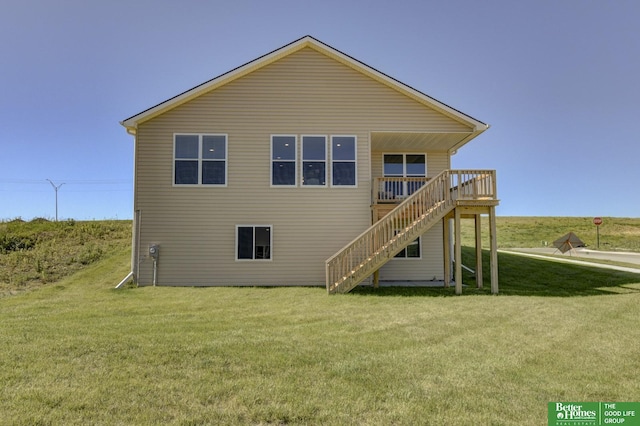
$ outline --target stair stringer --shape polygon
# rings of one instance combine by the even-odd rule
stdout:
[[[328,289],[329,294],[340,293],[347,293],[358,285],[385,264],[417,238],[426,232],[450,213],[455,208],[456,202],[450,199],[441,201],[432,205],[430,209],[399,232],[378,250],[370,255],[368,258],[358,265],[347,275],[343,277],[332,285],[328,284]],[[373,229],[374,225],[368,229]]]

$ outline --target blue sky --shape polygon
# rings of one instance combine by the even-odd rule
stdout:
[[[437,99],[491,125],[490,129],[453,156],[453,168],[492,168],[498,171],[499,215],[640,217],[640,140],[637,132],[640,94],[640,2],[636,0],[500,0],[288,1],[38,0],[2,0],[0,10],[0,219],[55,217],[54,190],[46,179],[62,185],[58,193],[60,218],[93,219],[132,217],[133,139],[118,122],[160,102],[308,34]]]

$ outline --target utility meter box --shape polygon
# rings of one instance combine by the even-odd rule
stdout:
[[[157,260],[159,255],[159,245],[157,244],[150,244],[149,247],[149,256],[154,259]]]

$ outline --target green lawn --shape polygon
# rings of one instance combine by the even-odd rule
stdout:
[[[59,282],[0,299],[0,424],[330,424],[546,425],[548,401],[640,401],[638,374],[640,370],[640,275],[528,259],[506,254],[499,254],[501,293],[498,297],[473,288],[473,277],[468,277],[463,296],[453,296],[453,289],[400,288],[358,288],[348,295],[328,296],[324,288],[112,288],[129,271],[129,251],[124,248]]]
[[[496,219],[498,244],[500,248],[525,248],[551,246],[553,242],[569,232],[574,232],[590,249],[595,249],[597,244],[596,226],[592,223],[593,217],[516,217],[498,216]],[[603,223],[600,227],[600,250],[619,250],[640,251],[640,218],[621,218],[603,217]],[[473,220],[463,220],[461,228],[463,244],[472,246],[474,241]],[[489,240],[488,217],[483,217],[483,247],[489,247]]]

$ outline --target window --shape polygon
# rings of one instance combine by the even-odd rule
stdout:
[[[227,165],[227,135],[175,134],[174,139],[174,184],[179,185],[226,185]]]
[[[327,187],[330,178],[331,186],[340,187],[353,187],[357,185],[357,145],[356,136],[342,135],[330,136],[330,151],[328,144],[329,137],[324,135],[271,135],[271,186],[286,186],[293,187],[297,186],[299,181],[301,186],[316,187]]]
[[[296,186],[296,136],[282,135],[272,135],[271,140],[272,165],[271,182],[271,186]]]
[[[412,242],[404,249],[395,256],[395,258],[403,258],[407,259],[416,258],[421,258],[420,247],[420,237]]]
[[[271,260],[272,233],[272,226],[250,225],[237,225],[236,247],[237,245],[236,256],[237,260]]]
[[[411,178],[412,177],[426,177],[426,154],[383,154],[383,172],[385,177]],[[397,181],[390,181],[386,183],[387,187],[385,190],[391,193],[395,196],[407,196],[414,192],[424,184],[423,180],[398,179]]]
[[[302,185],[307,186],[326,186],[326,136],[302,136]]]
[[[332,186],[356,186],[356,138],[353,136],[332,136],[331,141]]]

